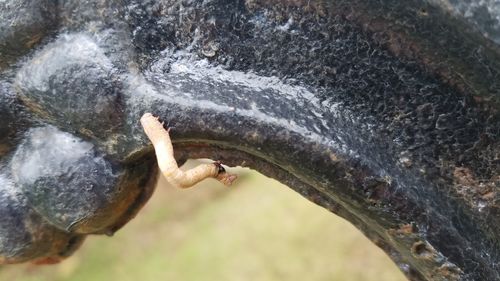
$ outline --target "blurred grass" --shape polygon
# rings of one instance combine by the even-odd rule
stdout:
[[[76,255],[58,265],[50,266],[16,265],[1,267],[0,280],[32,281],[143,280],[173,280],[177,281],[204,280],[258,281],[291,280],[335,280],[354,281],[369,280],[400,281],[407,280],[384,253],[347,222],[306,200],[288,188],[249,169],[231,169],[241,176],[236,186],[227,188],[212,180],[208,180],[189,190],[180,190],[169,187],[162,178],[153,197],[138,217],[112,237],[90,236]]]

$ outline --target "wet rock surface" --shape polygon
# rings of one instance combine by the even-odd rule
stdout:
[[[54,30],[57,25],[56,16],[57,18],[57,7],[55,2],[50,0],[44,1],[31,1],[7,0],[0,2],[0,56],[3,60],[0,60],[0,69],[20,56],[26,53],[40,41]]]
[[[475,28],[481,32],[485,37],[490,38],[498,44],[500,41],[500,3],[494,0],[476,1],[434,0],[430,0],[428,1],[441,6],[445,10],[457,17],[465,19],[468,22]]]
[[[2,215],[0,222],[0,262],[5,263],[16,263],[30,261],[56,261],[66,257],[76,250],[81,243],[83,236],[72,234],[59,230],[47,223],[27,204],[27,200],[15,186],[4,172],[0,176],[0,208]]]
[[[151,175],[149,171],[135,167],[144,173],[136,175],[137,179],[129,178],[130,172],[107,160],[103,154],[96,151],[93,144],[82,140],[68,133],[64,133],[51,126],[30,129],[27,133],[24,140],[19,145],[11,161],[12,176],[15,183],[26,197],[28,204],[52,225],[67,232],[84,234],[93,233],[108,233],[112,234],[114,225],[138,196],[145,182],[134,187],[135,181],[146,181]],[[151,161],[144,161],[151,165]]]
[[[247,165],[286,183],[312,201],[348,219],[390,255],[410,280],[500,280],[500,216],[498,203],[500,199],[500,89],[499,85],[500,53],[494,32],[475,13],[459,12],[467,1],[414,1],[377,3],[370,1],[239,1],[93,1],[88,6],[75,1],[64,1],[40,22],[51,22],[57,14],[59,31],[26,55],[17,57],[0,53],[8,65],[0,76],[0,166],[12,172],[4,181],[14,193],[0,200],[0,208],[10,215],[0,221],[5,230],[0,237],[0,262],[19,262],[53,255],[56,245],[68,245],[67,238],[92,233],[113,233],[131,219],[152,194],[156,171],[152,149],[137,121],[144,112],[153,112],[175,127],[172,134],[179,161],[193,156],[220,159],[231,165]],[[34,219],[41,234],[51,237],[44,246],[30,237],[34,231],[14,228]],[[498,13],[494,3],[483,2],[492,18]],[[0,16],[7,18],[13,10],[0,10]],[[13,239],[10,234],[17,231],[26,234]],[[43,27],[44,34],[50,33],[50,27]],[[6,1],[22,5],[24,1]]]
[[[13,146],[8,141],[16,131],[15,122],[15,114],[12,109],[15,103],[15,95],[13,89],[10,85],[4,84],[0,84],[0,112],[2,112],[2,121],[0,124],[0,156],[4,155]]]
[[[15,146],[20,142],[20,137],[29,127],[33,125],[30,113],[25,111],[17,98],[15,88],[12,83],[8,82],[8,78],[4,80],[1,75],[3,81],[0,84],[0,112],[2,112],[0,126],[0,157],[6,155],[15,150]]]
[[[69,231],[78,231],[80,223],[87,218],[96,217],[98,213],[109,205],[114,204],[120,197],[115,189],[119,172],[114,170],[111,164],[95,151],[92,144],[81,140],[67,133],[60,132],[55,127],[43,127],[29,130],[25,139],[18,147],[11,164],[14,181],[26,196],[31,206],[51,223],[61,229]]]
[[[47,46],[42,52],[35,54],[33,59],[24,66],[19,72],[16,79],[16,85],[20,91],[19,98],[36,114],[43,118],[50,119],[59,124],[66,124],[65,129],[71,132],[75,131],[84,134],[90,134],[95,137],[106,137],[121,125],[122,103],[120,94],[121,86],[114,75],[114,70],[110,60],[105,56],[95,42],[89,36],[77,34],[64,36],[55,41],[51,46]]]

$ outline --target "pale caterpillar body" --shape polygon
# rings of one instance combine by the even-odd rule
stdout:
[[[174,152],[169,133],[170,129],[165,129],[159,119],[150,113],[145,113],[140,120],[142,126],[146,134],[153,144],[157,158],[158,165],[161,172],[169,183],[180,188],[188,188],[207,178],[214,178],[226,185],[231,185],[237,176],[226,172],[219,161],[209,164],[202,164],[196,167],[186,171],[182,171],[178,166],[174,156]]]

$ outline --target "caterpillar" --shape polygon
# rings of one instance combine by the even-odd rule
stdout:
[[[188,188],[207,178],[214,178],[228,186],[230,185],[236,180],[237,176],[226,172],[220,161],[216,161],[208,164],[202,164],[196,167],[186,171],[183,171],[179,168],[174,156],[173,146],[169,134],[170,128],[165,129],[162,122],[160,122],[158,117],[153,116],[151,113],[146,113],[141,117],[140,121],[145,133],[153,144],[157,158],[158,165],[161,172],[168,182],[174,186],[181,188]]]

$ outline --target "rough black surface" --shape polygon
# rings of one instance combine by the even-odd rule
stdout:
[[[153,112],[176,128],[172,133],[180,161],[189,157],[211,157],[235,165],[248,165],[287,184],[312,201],[348,219],[387,252],[411,280],[500,280],[500,193],[500,79],[500,50],[496,44],[496,24],[488,25],[481,16],[487,15],[493,20],[500,13],[494,3],[486,1],[470,6],[473,11],[488,10],[470,14],[464,8],[468,1],[254,1],[92,0],[84,5],[78,1],[66,1],[58,5],[60,24],[59,34],[10,67],[0,79],[0,110],[0,116],[13,124],[1,126],[0,145],[8,146],[0,163],[12,170],[14,187],[43,220],[67,232],[90,233],[112,233],[128,221],[148,199],[152,191],[155,169],[153,152],[137,121],[144,112]],[[15,115],[32,116],[29,132],[17,122]],[[16,114],[9,108],[20,108]]]
[[[49,118],[60,124],[66,124],[65,129],[83,134],[89,134],[93,136],[106,137],[121,125],[122,104],[119,92],[121,87],[114,76],[114,70],[111,62],[90,37],[81,34],[63,36],[39,53],[35,54],[31,62],[19,71],[16,81],[21,93],[20,97],[31,110],[44,117]]]
[[[11,161],[12,174],[14,181],[26,197],[29,204],[33,208],[50,223],[62,230],[80,233],[91,233],[106,232],[111,230],[125,210],[122,206],[137,196],[138,191],[143,187],[133,187],[134,180],[149,177],[150,171],[138,168],[144,173],[130,179],[123,169],[110,162],[100,153],[96,151],[94,145],[77,138],[70,134],[62,132],[51,126],[30,129],[27,133],[24,140],[18,147]],[[127,182],[120,182],[124,176]]]
[[[26,53],[41,40],[45,36],[51,33],[55,28],[57,24],[56,20],[57,14],[56,2],[48,0],[34,1],[26,0],[22,1],[14,0],[7,0],[0,3],[0,58],[0,69],[1,69],[18,57]]]
[[[20,138],[26,130],[33,125],[32,119],[29,113],[24,110],[22,105],[20,105],[16,93],[15,88],[11,82],[0,75],[2,78],[0,84],[0,112],[2,113],[0,117],[0,157],[5,155],[14,150],[16,145],[20,142]]]
[[[0,83],[0,112],[2,112],[2,119],[0,123],[0,156],[4,155],[12,147],[12,143],[8,141],[16,132],[16,128],[15,124],[17,123],[15,119],[15,111],[11,108],[15,107],[15,94],[11,86],[6,83]]]
[[[26,198],[15,188],[13,183],[3,171],[0,175],[0,209],[2,216],[0,223],[0,261],[3,263],[12,263],[23,262],[32,260],[57,259],[61,257],[70,255],[80,243],[76,242],[83,239],[83,236],[73,235],[59,230],[43,221],[27,204]]]
[[[464,19],[485,36],[496,42],[497,44],[500,43],[500,4],[494,0],[477,1],[435,0],[429,0],[429,2],[436,4],[453,15],[459,18]]]
[[[53,127],[43,127],[29,130],[25,139],[19,146],[12,160],[12,171],[14,179],[26,196],[30,205],[53,224],[63,230],[70,231],[77,228],[78,224],[88,217],[95,217],[98,212],[114,202],[118,196],[116,190],[119,172],[114,170],[111,164],[104,159],[102,155],[96,152],[92,144],[81,140],[67,133],[63,133]]]

